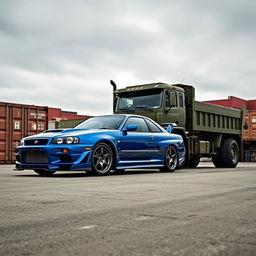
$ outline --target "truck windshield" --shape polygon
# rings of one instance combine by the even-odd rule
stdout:
[[[118,96],[116,108],[117,112],[118,110],[145,109],[154,109],[159,108],[161,107],[162,97],[162,90],[156,89],[157,90],[153,89],[151,90],[139,91],[135,91],[124,93],[122,93],[118,94]]]

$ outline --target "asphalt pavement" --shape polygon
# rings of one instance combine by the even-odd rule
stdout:
[[[109,255],[157,255],[198,255],[256,255],[256,163],[240,163],[236,169],[215,169],[211,163],[202,163],[198,168],[178,170],[174,173],[161,173],[157,170],[133,170],[127,171],[122,174],[113,174],[103,177],[97,177],[82,173],[60,172],[51,177],[42,177],[31,171],[12,172],[13,165],[0,165],[0,255],[48,255],[88,255],[92,256]]]

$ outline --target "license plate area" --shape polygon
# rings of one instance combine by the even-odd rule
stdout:
[[[26,151],[24,155],[25,163],[48,163],[48,159],[47,154],[45,151],[35,150],[29,150],[27,151]]]

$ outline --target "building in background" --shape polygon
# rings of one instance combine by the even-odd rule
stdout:
[[[243,157],[244,161],[248,162],[252,161],[256,162],[256,99],[251,100],[247,100],[232,96],[230,96],[226,99],[224,99],[205,101],[206,102],[212,104],[218,105],[231,108],[241,109],[244,104],[246,107],[246,111],[245,120],[248,126],[248,129],[244,130],[243,136],[242,139],[243,143],[242,144]]]
[[[74,125],[78,123],[91,117],[92,116],[86,115],[78,115],[77,112],[64,111],[59,108],[53,108],[46,106],[42,106],[19,104],[16,103],[0,102],[0,163],[13,163],[15,160],[15,150],[16,146],[20,143],[20,140],[24,137],[36,134],[48,129],[51,124],[51,129],[60,128],[68,128],[61,122],[65,122],[67,120],[77,120],[72,122],[65,125]]]

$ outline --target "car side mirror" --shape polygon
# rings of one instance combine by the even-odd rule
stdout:
[[[137,129],[138,128],[137,125],[130,125],[126,126],[125,130],[126,128],[126,131],[133,131]]]
[[[128,131],[133,131],[137,130],[138,126],[136,125],[130,125],[126,126],[123,130],[123,133],[126,134],[127,134]]]

